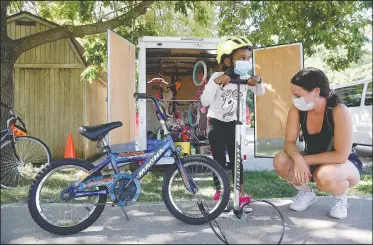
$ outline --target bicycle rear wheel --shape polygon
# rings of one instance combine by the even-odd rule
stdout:
[[[181,161],[189,176],[193,179],[199,190],[196,194],[190,193],[185,187],[182,177],[175,163],[167,171],[164,176],[162,189],[163,197],[166,206],[173,216],[186,223],[195,225],[207,223],[207,219],[213,220],[219,216],[224,210],[228,203],[230,194],[230,186],[227,174],[221,166],[211,158],[199,155],[197,156],[191,156],[182,158]],[[206,210],[208,213],[206,219],[197,206],[197,201],[203,201],[203,204],[208,206]]]
[[[28,205],[29,211],[34,221],[43,229],[49,232],[62,235],[73,234],[81,231],[92,225],[101,215],[105,207],[107,195],[98,195],[74,198],[63,200],[61,196],[61,192],[74,183],[75,183],[91,170],[95,167],[91,163],[78,159],[63,159],[47,166],[41,171],[32,185],[29,191],[28,200]],[[98,188],[86,188],[87,191],[102,190],[106,187],[100,187]],[[101,172],[96,172],[94,176],[100,176]]]
[[[35,178],[40,169],[51,162],[52,160],[51,152],[45,143],[38,139],[30,136],[23,136],[21,137],[16,137],[14,142],[12,141],[6,141],[1,146],[1,187],[11,189],[30,185]]]

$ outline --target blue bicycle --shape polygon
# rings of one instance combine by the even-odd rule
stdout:
[[[162,188],[163,200],[170,213],[178,219],[189,224],[202,224],[215,219],[223,212],[228,202],[230,193],[230,187],[227,174],[219,164],[209,157],[198,155],[180,158],[180,148],[175,147],[170,132],[177,126],[171,126],[164,108],[157,98],[149,94],[135,93],[134,98],[139,99],[151,99],[155,103],[156,113],[166,135],[160,147],[153,151],[136,151],[135,143],[125,143],[126,151],[117,151],[109,146],[105,138],[110,131],[123,125],[120,121],[94,126],[83,126],[78,130],[81,134],[92,141],[96,141],[99,148],[107,154],[107,158],[96,166],[80,159],[65,159],[53,162],[42,170],[37,177],[29,190],[28,205],[30,213],[35,222],[43,229],[52,233],[65,235],[79,232],[91,226],[99,217],[104,210],[108,195],[113,206],[121,206],[127,217],[124,207],[135,203],[141,192],[141,180],[169,149],[172,153],[175,163],[164,173]],[[144,161],[134,172],[121,172],[118,165],[124,162],[124,166],[135,161]],[[109,164],[111,164],[113,173],[102,175],[101,171]],[[213,196],[217,191],[221,192],[219,200]],[[205,212],[202,212],[202,205],[205,205]]]

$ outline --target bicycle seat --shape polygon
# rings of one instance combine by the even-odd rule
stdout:
[[[114,122],[112,122],[98,125],[88,126],[83,126],[79,127],[79,133],[81,134],[92,141],[96,141],[103,137],[111,130],[122,126],[123,125],[122,122],[118,121]]]

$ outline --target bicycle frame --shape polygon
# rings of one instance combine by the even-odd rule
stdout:
[[[7,120],[6,124],[7,126],[5,129],[1,130],[0,136],[1,135],[0,143],[1,145],[6,142],[7,139],[12,138],[13,140],[18,136],[16,132],[15,134],[14,128],[16,127],[15,124],[18,120],[22,125],[23,127],[22,131],[23,130],[21,135],[27,135],[26,131],[27,133],[26,127],[22,119],[16,115],[13,109],[6,105],[0,102],[1,105],[8,109],[11,115]]]
[[[1,138],[0,143],[2,144],[6,142],[8,140],[14,140],[15,136],[16,138],[17,136],[13,134],[12,127],[13,124],[10,122],[17,120],[13,117],[11,117],[11,118],[7,120],[7,128],[3,129],[0,134],[1,136]]]
[[[83,178],[64,190],[70,190],[73,197],[79,197],[97,195],[105,195],[109,194],[107,188],[106,190],[92,191],[76,191],[82,182],[86,180],[109,164],[111,165],[116,175],[120,172],[118,164],[121,163],[137,161],[144,161],[131,175],[131,180],[127,184],[127,186],[136,179],[139,181],[149,172],[168,150],[171,150],[176,163],[185,185],[188,191],[194,194],[198,191],[198,189],[194,182],[190,177],[183,166],[180,159],[179,153],[170,134],[167,134],[157,150],[151,151],[146,150],[144,151],[124,152],[120,153],[113,153],[109,150],[107,158],[94,168],[82,177]],[[158,100],[154,99],[156,106],[156,111],[162,118],[160,122],[164,125],[164,119],[166,119],[166,115],[162,111]],[[104,146],[106,143],[104,140]]]

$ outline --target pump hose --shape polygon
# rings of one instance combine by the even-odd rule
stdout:
[[[205,208],[202,202],[197,204],[201,212],[208,222],[210,226],[214,233],[219,239],[221,241],[225,244],[229,244],[221,229],[216,221],[217,220],[214,220],[219,230],[222,235],[222,238],[216,231],[211,223],[211,222],[207,217],[208,212],[209,214],[209,209],[207,213],[205,209]],[[278,208],[272,203],[268,201],[264,200],[252,200],[252,201],[245,203],[240,209],[240,213],[242,213],[245,206],[246,206],[252,202],[263,202],[268,204],[272,206],[279,214],[282,221],[282,233],[280,239],[277,244],[281,244],[282,241],[284,236],[285,230],[285,223],[284,218],[282,214]],[[204,203],[207,208],[208,208],[205,202]]]

